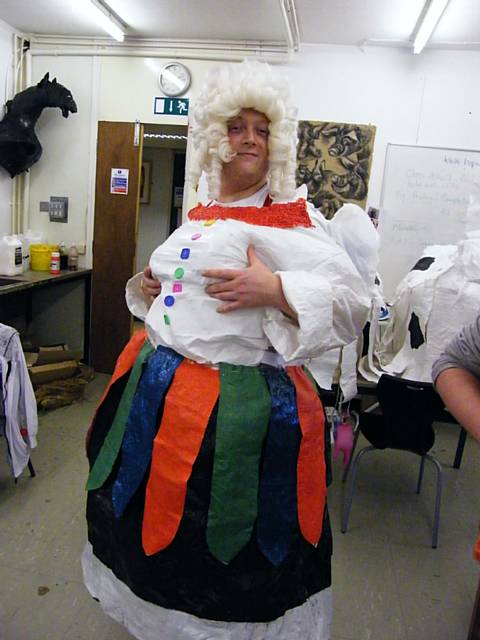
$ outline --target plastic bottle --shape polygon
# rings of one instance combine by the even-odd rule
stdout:
[[[17,237],[4,235],[0,239],[0,274],[8,276],[13,276],[21,274],[23,271],[22,242]]]
[[[68,252],[68,270],[71,271],[76,271],[78,268],[78,252],[76,246],[72,244]]]
[[[60,260],[60,269],[63,270],[67,270],[68,268],[68,256],[66,248],[64,242],[60,242],[59,246]]]
[[[60,272],[60,253],[57,251],[53,251],[51,254],[50,273],[54,275],[58,275]]]
[[[25,272],[31,268],[30,244],[41,244],[46,242],[42,232],[36,232],[28,228],[24,235],[23,240],[23,268]]]

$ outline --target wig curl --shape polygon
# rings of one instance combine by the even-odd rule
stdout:
[[[242,109],[253,109],[264,114],[269,119],[269,136],[268,140],[269,162],[268,178],[270,195],[275,200],[291,200],[295,192],[296,151],[297,145],[297,111],[292,101],[290,86],[286,78],[276,74],[268,64],[255,61],[245,61],[241,63],[231,63],[215,69],[208,74],[204,87],[197,99],[193,110],[192,137],[195,153],[187,180],[196,188],[201,174],[205,170],[208,186],[208,198],[217,199],[219,195],[222,165],[232,160],[235,155],[230,147],[228,135],[227,123],[238,115]]]

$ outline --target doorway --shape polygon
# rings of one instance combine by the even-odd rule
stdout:
[[[99,122],[98,133],[93,263],[91,334],[91,361],[96,372],[112,373],[118,356],[130,338],[134,329],[134,320],[125,304],[125,286],[128,279],[147,265],[152,252],[181,221],[182,202],[188,126],[147,125],[139,127],[140,140],[135,143],[135,123]],[[113,167],[129,170],[128,194],[112,193],[110,182]]]
[[[141,271],[147,265],[154,249],[160,244],[181,224],[187,139],[188,126],[144,125],[142,167],[145,178],[145,189],[140,193],[136,259],[136,272]]]

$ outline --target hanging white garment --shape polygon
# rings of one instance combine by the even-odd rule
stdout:
[[[19,476],[27,465],[30,458],[30,452],[37,444],[38,417],[35,397],[18,332],[11,327],[0,323],[0,355],[1,383],[5,420],[3,429],[7,442],[7,455],[9,464],[15,479]]]

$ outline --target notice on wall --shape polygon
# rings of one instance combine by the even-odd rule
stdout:
[[[111,171],[110,194],[118,194],[127,195],[128,193],[129,169],[116,168],[112,168]]]

